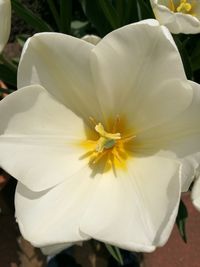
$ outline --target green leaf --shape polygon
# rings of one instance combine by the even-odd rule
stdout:
[[[30,36],[26,34],[19,34],[21,35],[17,35],[16,38],[17,41],[20,46],[23,47],[25,42],[26,42],[26,41]]]
[[[72,8],[72,1],[70,0],[60,0],[60,26],[61,32],[70,34],[71,29],[71,24]]]
[[[123,24],[125,13],[126,4],[126,0],[116,0],[116,10],[118,18],[118,22],[121,27]],[[134,2],[133,0],[132,2]]]
[[[92,1],[90,0],[80,0],[83,10],[85,14],[88,19],[96,28],[98,32],[98,35],[102,37],[113,30],[113,28],[102,9],[99,3],[101,1],[99,0]]]
[[[116,261],[121,265],[125,264],[123,263],[123,259],[121,254],[120,249],[114,246],[108,245],[110,244],[105,244],[106,247],[109,252]]]
[[[143,0],[137,0],[138,5],[138,9],[139,19],[142,20],[150,18],[155,18],[153,11],[149,3],[148,4]]]
[[[4,82],[9,84],[15,87],[16,87],[17,81],[17,71],[14,70],[4,64],[0,64],[0,79],[4,81]]]
[[[186,220],[188,216],[187,208],[182,200],[181,199],[179,206],[178,214],[176,219],[176,223],[180,234],[181,236],[181,237],[185,243],[187,243],[186,228],[185,229],[186,225]]]
[[[60,19],[59,21],[59,16],[54,0],[47,0],[47,3],[52,14],[56,24],[59,30],[61,30]]]
[[[22,4],[17,0],[12,0],[12,7],[16,14],[26,22],[32,26],[36,31],[44,32],[53,31],[53,30],[48,24],[35,14],[29,9]]]
[[[199,70],[200,68],[200,41],[197,41],[196,44],[193,44],[194,49],[193,49],[191,57],[192,70],[195,71]]]
[[[119,17],[116,11],[112,5],[109,1],[110,0],[100,0],[99,1],[98,0],[100,7],[102,10],[105,16],[109,22],[112,27],[112,29],[117,29],[119,26],[120,28]]]
[[[9,94],[15,91],[15,90],[8,88],[0,88],[0,94]]]
[[[126,5],[124,13],[124,23],[125,25],[130,23],[135,22],[139,20],[138,13],[138,5],[137,0],[133,1],[134,0],[126,0]]]
[[[181,57],[184,67],[186,75],[189,80],[193,80],[193,73],[192,66],[189,55],[188,55],[187,51],[182,43],[179,38],[179,35],[173,35],[173,37],[178,49],[181,56]]]

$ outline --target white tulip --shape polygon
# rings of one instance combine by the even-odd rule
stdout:
[[[175,34],[182,33],[189,34],[193,34],[200,33],[200,1],[198,0],[150,0],[156,19],[163,25],[165,25],[169,30],[171,32]]]
[[[92,44],[96,45],[98,43],[100,43],[98,42],[102,39],[98,36],[94,35],[86,35],[82,37],[82,39]]]
[[[192,190],[191,198],[192,198],[193,205],[200,211],[200,178],[197,178],[194,183]]]
[[[200,151],[199,97],[200,93],[199,85],[187,81],[179,54],[170,34],[167,29],[154,20],[148,20],[123,27],[110,33],[95,46],[82,40],[59,33],[39,33],[29,39],[25,45],[20,62],[18,74],[18,84],[21,89],[5,98],[0,104],[0,165],[18,180],[15,199],[16,217],[24,237],[37,247],[42,247],[46,253],[54,253],[73,243],[93,238],[128,250],[149,252],[166,243],[175,221],[180,199],[181,189],[187,189],[191,181],[194,169],[199,162],[196,152]]]
[[[1,53],[3,49],[8,40],[10,34],[11,22],[11,5],[10,0],[0,0],[0,51]]]

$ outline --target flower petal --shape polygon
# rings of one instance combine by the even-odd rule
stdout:
[[[193,204],[200,212],[200,178],[198,177],[195,181],[192,189],[192,192],[191,196]]]
[[[15,200],[16,216],[22,235],[36,247],[42,247],[51,246],[51,254],[57,251],[61,245],[68,247],[69,243],[73,243],[78,241],[90,239],[90,237],[80,231],[79,226],[84,212],[90,201],[94,190],[93,185],[97,182],[92,178],[90,178],[90,171],[87,167],[83,170],[64,182],[48,190],[41,192],[34,192],[28,189],[22,184],[19,182],[17,186]]]
[[[116,30],[107,35],[92,51],[91,56],[91,64],[94,77],[96,84],[98,96],[102,104],[104,113],[113,117],[120,115],[130,118],[130,123],[134,124],[134,128],[143,126],[148,127],[152,122],[157,123],[164,119],[169,119],[169,117],[183,110],[191,101],[192,94],[187,82],[180,56],[167,29],[158,25],[155,20],[148,20],[138,23],[132,24]],[[153,105],[155,113],[151,112]]]
[[[83,218],[80,228],[82,232],[89,235],[94,238],[113,245],[126,249],[134,251],[145,251],[149,252],[154,250],[156,246],[161,246],[166,242],[172,229],[176,217],[180,195],[180,186],[178,174],[179,164],[174,161],[159,157],[149,157],[145,158],[134,158],[130,163],[128,167],[128,172],[112,178],[109,174],[99,178],[99,184],[87,210]]]
[[[101,38],[99,36],[93,35],[86,35],[82,37],[82,40],[86,41],[94,45],[96,45],[100,42]]]
[[[90,115],[98,119],[100,111],[98,101],[96,97],[93,83],[90,71],[89,60],[89,55],[94,46],[91,44],[80,39],[58,33],[38,33],[28,40],[24,47],[19,66],[18,75],[18,88],[32,84],[39,84],[44,87],[61,102],[65,104],[67,107],[80,116],[80,115],[87,120]]]
[[[160,23],[162,25],[166,26],[169,30],[172,33],[177,34],[181,33],[190,34],[200,33],[200,22],[198,18],[189,14],[185,14],[177,12],[176,13],[171,11],[167,6],[167,4],[163,4],[165,5],[154,3],[157,2],[152,0],[151,2],[155,16]],[[199,12],[199,7],[198,9],[198,14]]]
[[[167,122],[157,126],[151,128],[146,131],[142,132],[137,135],[137,140],[138,146],[133,144],[133,149],[135,153],[142,154],[147,154],[151,155],[159,152],[162,154],[168,152],[165,156],[179,159],[183,163],[182,170],[182,190],[187,191],[193,179],[197,169],[199,168],[200,160],[200,126],[199,122],[200,106],[200,85],[196,83],[188,81],[191,87],[193,92],[193,97],[191,102],[187,109],[183,112],[179,114]]]
[[[79,159],[84,152],[76,143],[86,139],[84,124],[82,120],[64,106],[58,102],[43,88],[39,86],[31,86],[22,89],[8,96],[1,102],[0,109],[0,151],[0,161],[1,167],[19,180],[29,188],[33,190],[40,191],[51,187],[67,178],[85,166],[86,162]]]
[[[0,52],[2,51],[4,47],[8,40],[10,34],[11,22],[11,5],[10,0],[0,0]]]

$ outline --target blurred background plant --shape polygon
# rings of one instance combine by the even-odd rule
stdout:
[[[111,31],[125,25],[145,19],[154,18],[153,12],[149,0],[51,0],[11,0],[12,6],[12,24],[9,42],[0,56],[0,93],[1,99],[17,89],[17,70],[22,49],[26,40],[36,32],[59,32],[72,35],[76,37],[81,38],[88,34],[93,34],[102,38]],[[200,34],[193,35],[179,34],[173,36],[181,55],[185,70],[188,79],[198,82],[200,82]],[[139,266],[142,260],[142,254],[130,253],[108,245],[105,246],[100,243],[92,241],[89,247],[98,258],[100,256],[107,259],[106,265],[101,266]],[[2,171],[0,174],[0,181],[1,197],[0,208],[7,210],[10,215],[9,220],[13,221],[14,226],[14,212],[13,201],[15,182],[9,175]],[[73,257],[72,250],[68,250],[49,260],[49,266],[53,267],[60,266],[80,266]],[[176,222],[181,236],[184,242],[187,240],[185,226],[188,215],[187,209],[183,201],[181,201]],[[91,262],[96,260],[91,257]],[[34,266],[46,266],[41,264]]]

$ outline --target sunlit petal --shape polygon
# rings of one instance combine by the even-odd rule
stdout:
[[[55,185],[62,181],[79,170],[86,164],[84,160],[78,160],[84,152],[75,144],[79,141],[86,138],[83,121],[72,112],[48,94],[45,89],[39,86],[31,86],[22,89],[7,97],[1,102],[0,109],[0,130],[1,134],[0,139],[0,164],[2,168],[21,181],[25,185],[33,190],[40,191]]]
[[[163,245],[167,240],[175,220],[180,196],[180,185],[177,173],[179,165],[174,161],[159,157],[135,158],[130,164],[128,173],[121,173],[116,177],[106,174],[99,178],[99,182],[96,191],[84,216],[80,229],[85,233],[94,238],[119,247],[134,251],[145,251],[149,252],[154,250],[156,246]]]
[[[89,63],[89,55],[94,46],[91,44],[80,39],[57,33],[38,33],[28,40],[24,47],[18,70],[18,86],[19,88],[33,84],[39,84],[44,87],[61,102],[64,104],[74,112],[86,119],[90,116],[94,116],[95,118],[99,118],[100,110],[93,83]]]

